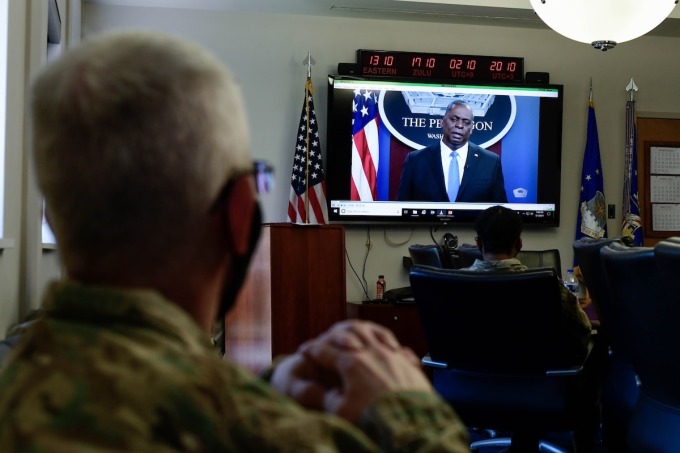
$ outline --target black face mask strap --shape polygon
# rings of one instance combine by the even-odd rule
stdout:
[[[235,255],[232,260],[232,268],[230,278],[223,290],[219,307],[212,334],[212,338],[213,344],[220,347],[221,353],[225,353],[225,330],[224,320],[227,312],[231,309],[246,278],[249,265],[257,245],[261,230],[261,210],[259,204],[255,203],[251,227],[249,234],[248,245],[247,251],[242,255]]]
[[[254,210],[250,233],[249,234],[248,248],[245,254],[241,255],[234,255],[232,262],[232,267],[231,278],[223,292],[222,299],[218,315],[218,319],[223,319],[227,312],[233,305],[247,275],[248,267],[255,250],[260,234],[261,226],[261,211],[258,203],[256,203]]]
[[[256,201],[249,235],[247,252],[242,255],[233,257],[230,279],[223,289],[216,319],[213,327],[212,338],[213,344],[218,345],[224,355],[224,319],[226,314],[234,304],[247,275],[247,270],[260,235],[262,215],[260,205]],[[273,168],[267,161],[257,160],[253,162],[252,175],[255,181],[258,194],[269,192],[273,184]],[[226,200],[231,192],[238,177],[238,175],[226,184],[211,207],[210,212],[215,213]],[[244,171],[243,175],[249,174]]]

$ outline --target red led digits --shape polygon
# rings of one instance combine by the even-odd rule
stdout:
[[[523,58],[469,55],[457,55],[415,52],[366,50],[360,49],[357,52],[357,61],[361,69],[361,74],[369,76],[387,76],[409,78],[420,78],[438,80],[451,80],[464,79],[482,81],[507,81],[520,82],[524,81],[523,66]]]

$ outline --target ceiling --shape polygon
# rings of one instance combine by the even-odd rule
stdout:
[[[414,20],[423,21],[523,27],[528,28],[547,28],[532,10],[529,0],[84,0],[85,3],[113,5],[233,11],[244,11],[319,15],[326,16],[375,18],[393,20]],[[680,37],[680,8],[675,8],[669,17],[649,35]]]

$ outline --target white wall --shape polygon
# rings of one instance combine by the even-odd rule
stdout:
[[[517,56],[525,58],[525,71],[549,71],[551,83],[564,84],[565,90],[562,172],[562,215],[560,228],[524,231],[525,249],[560,248],[563,268],[571,267],[582,159],[585,142],[589,82],[592,77],[607,202],[616,205],[617,218],[608,222],[610,235],[618,235],[620,231],[623,173],[625,106],[628,95],[625,88],[632,76],[640,89],[636,96],[638,112],[658,112],[676,114],[680,109],[680,60],[677,55],[680,38],[645,37],[622,45],[608,52],[598,52],[586,45],[570,41],[549,30],[340,18],[121,7],[84,4],[82,29],[84,37],[114,28],[153,28],[195,40],[215,52],[239,77],[248,106],[254,156],[269,159],[276,167],[276,191],[264,198],[265,220],[270,222],[285,221],[295,133],[302,103],[305,69],[302,62],[309,50],[316,61],[313,71],[316,107],[322,136],[326,131],[326,74],[336,72],[337,62],[353,62],[358,48]],[[367,260],[365,274],[372,297],[378,273],[385,274],[388,288],[408,285],[408,276],[401,266],[401,257],[407,254],[407,243],[432,243],[429,228],[386,228],[372,225],[370,232],[372,246]],[[368,227],[349,227],[347,231],[347,249],[351,263],[361,276]],[[470,227],[451,227],[434,232],[436,240],[446,231],[456,234],[462,242],[472,242],[474,234]],[[347,266],[347,293],[350,300],[362,299],[359,281]]]
[[[45,63],[47,50],[47,23],[48,5],[46,0],[10,0],[8,13],[7,56],[7,81],[6,116],[4,124],[5,165],[4,226],[3,237],[0,241],[0,338],[4,337],[7,327],[26,315],[29,310],[38,306],[47,281],[60,276],[58,253],[52,250],[43,251],[40,234],[42,200],[36,188],[29,156],[29,124],[27,120],[26,91],[32,76]],[[80,35],[80,0],[58,0],[62,22],[62,41],[65,48],[77,41]]]
[[[4,124],[0,126],[5,128],[4,138],[5,157],[4,167],[5,171],[4,210],[3,246],[0,257],[0,334],[3,338],[6,327],[19,316],[19,249],[17,245],[21,238],[21,197],[12,196],[13,191],[21,192],[21,171],[23,108],[22,96],[23,88],[23,71],[19,69],[23,66],[24,44],[9,39],[14,33],[25,34],[25,5],[18,8],[16,2],[8,3],[7,64],[6,116]]]

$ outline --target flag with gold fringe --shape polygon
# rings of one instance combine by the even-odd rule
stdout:
[[[622,223],[622,235],[632,237],[636,245],[640,246],[643,245],[643,231],[639,205],[638,190],[637,163],[637,142],[636,129],[634,91],[638,90],[632,78],[626,90],[630,92],[630,98],[626,103],[626,134],[625,157],[623,198]]]
[[[603,185],[603,177],[596,118],[591,89],[588,111],[588,117],[587,136],[582,168],[582,175],[578,210],[576,234],[575,239],[577,240],[583,237],[602,238],[607,236],[606,219],[606,204]]]
[[[303,223],[324,224],[328,223],[325,180],[318,127],[313,100],[313,87],[311,77],[308,70],[308,75],[305,85],[305,96],[297,133],[291,181],[291,185],[288,209],[288,218],[291,223]]]

